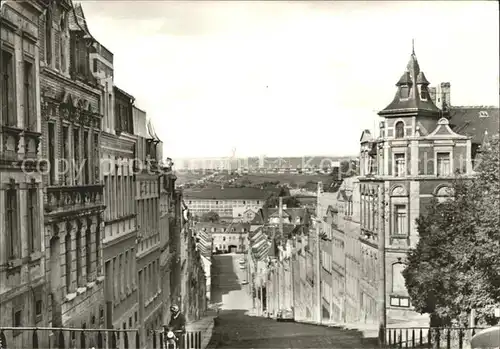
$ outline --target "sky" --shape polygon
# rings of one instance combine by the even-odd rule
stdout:
[[[376,114],[391,102],[396,91],[395,84],[405,69],[412,50],[412,39],[421,68],[432,85],[445,81],[451,83],[451,105],[499,105],[499,42],[498,3],[493,1],[396,2],[260,1],[153,1],[83,0],[82,4],[90,31],[96,39],[114,53],[115,84],[135,97],[137,106],[146,111],[153,121],[158,135],[164,143],[164,155],[174,158],[232,156],[264,156],[355,155],[359,152],[359,138],[364,129],[374,130],[380,118]]]

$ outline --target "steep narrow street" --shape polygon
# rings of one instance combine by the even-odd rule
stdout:
[[[277,322],[271,319],[247,316],[245,313],[251,305],[251,300],[246,289],[247,285],[240,285],[241,280],[245,278],[245,270],[241,270],[237,264],[242,255],[221,255],[214,257],[214,276],[212,282],[212,293],[215,302],[221,302],[221,313],[216,321],[210,348],[217,348],[360,348],[376,348],[376,344],[372,342],[365,342],[359,332],[291,322]]]

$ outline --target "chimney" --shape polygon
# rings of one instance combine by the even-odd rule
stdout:
[[[451,93],[450,89],[451,87],[449,82],[442,82],[437,88],[436,97],[437,101],[436,102],[436,106],[442,110],[443,110],[450,107],[451,105]]]

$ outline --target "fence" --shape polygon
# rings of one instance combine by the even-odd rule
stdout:
[[[469,349],[471,339],[476,333],[484,328],[477,327],[471,328],[461,328],[415,327],[409,328],[385,328],[385,348],[422,348],[445,349]]]
[[[25,349],[29,348],[38,349],[87,349],[91,348],[100,349],[133,349],[148,348],[159,349],[163,348],[163,342],[161,332],[157,331],[151,331],[145,332],[145,337],[142,343],[139,329],[125,329],[121,330],[113,329],[88,329],[41,327],[0,327],[0,349]],[[202,337],[201,331],[189,331],[180,338],[179,345],[179,349],[201,349]]]

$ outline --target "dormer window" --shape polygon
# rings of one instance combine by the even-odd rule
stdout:
[[[395,138],[403,138],[404,136],[404,123],[402,121],[398,121],[395,125]]]
[[[489,115],[487,111],[480,111],[479,113],[479,117],[481,118],[485,118],[489,117]]]
[[[409,90],[410,90],[408,86],[401,86],[400,91],[400,97],[403,99],[409,98]]]
[[[421,86],[419,87],[420,89],[420,96],[421,100],[427,100],[429,95],[427,88],[425,86]]]

